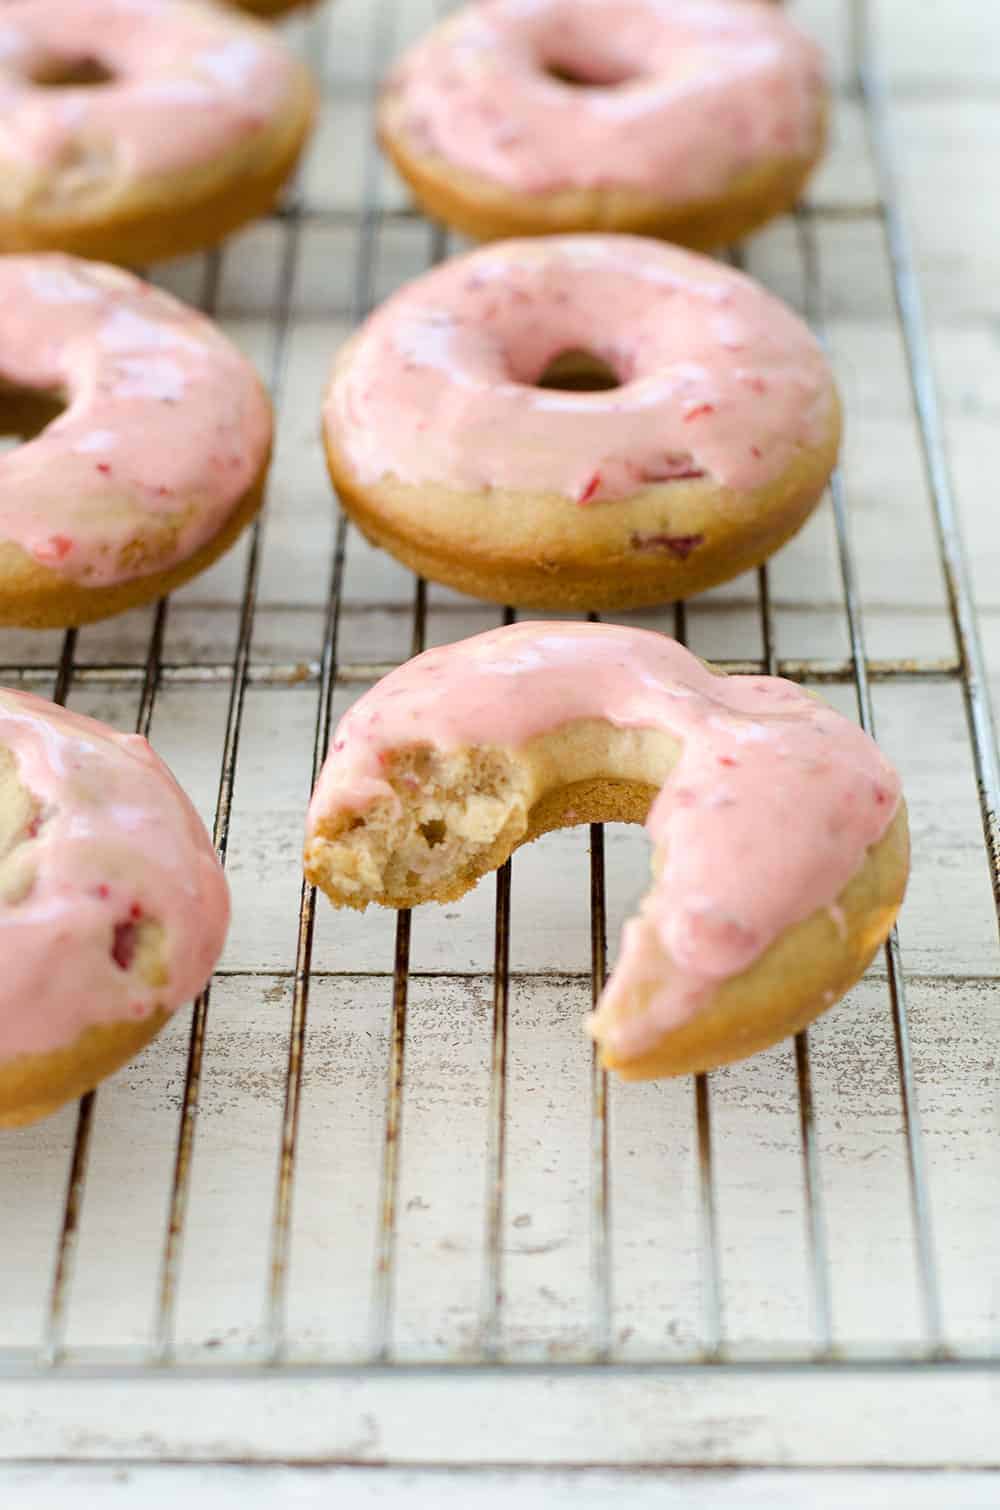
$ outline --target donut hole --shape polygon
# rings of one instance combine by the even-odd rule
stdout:
[[[34,438],[58,418],[67,408],[65,397],[56,393],[0,384],[0,453],[14,449],[19,445]]]
[[[587,60],[584,64],[575,59],[557,58],[542,60],[542,70],[550,79],[572,88],[591,89],[597,88],[602,89],[614,88],[631,83],[641,76],[639,70],[625,65],[621,60],[602,57]]]
[[[594,353],[581,349],[570,349],[558,353],[535,380],[533,386],[549,390],[583,392],[595,392],[611,390],[621,386],[620,376],[607,362]]]
[[[91,55],[65,55],[53,54],[36,61],[27,74],[32,84],[45,88],[82,87],[98,87],[114,82],[116,76],[98,57]]]

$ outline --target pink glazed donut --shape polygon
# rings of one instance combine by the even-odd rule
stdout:
[[[0,983],[0,1128],[34,1121],[89,1089],[139,1051],[173,1012],[203,988],[221,951],[230,917],[227,885],[210,840],[192,805],[143,737],[118,734],[99,723],[27,694],[0,688],[0,936],[4,969]]]
[[[388,299],[338,354],[325,401],[324,424],[329,469],[343,504],[367,536],[424,576],[490,600],[530,607],[616,610],[682,598],[758,564],[797,531],[822,495],[840,443],[840,410],[829,365],[811,332],[789,309],[749,278],[723,264],[657,241],[620,236],[569,236],[499,243],[435,268]],[[583,368],[583,353],[611,373],[609,391],[566,391]],[[565,373],[551,387],[538,384],[555,362]]]
[[[314,117],[315,92],[306,69],[272,31],[224,6],[177,0],[9,0],[0,6],[0,251],[60,250],[133,266],[185,253],[218,241],[234,228],[266,212],[294,168]]]
[[[445,21],[407,52],[385,88],[377,118],[381,143],[428,213],[478,239],[577,230],[614,230],[651,234],[701,249],[736,239],[792,205],[824,149],[827,99],[821,55],[776,6],[749,0],[482,0]]]
[[[207,318],[122,270],[52,254],[0,257],[0,421],[7,432],[30,434],[50,418],[35,438],[0,457],[0,624],[63,626],[85,623],[159,597],[204,568],[231,544],[259,508],[269,459],[272,428],[270,403],[251,364]]]
[[[897,774],[866,733],[790,681],[764,676],[721,677],[668,637],[612,624],[521,623],[428,651],[390,673],[351,707],[339,724],[309,807],[305,859],[307,876],[339,906],[409,906],[458,897],[522,843],[558,826],[599,821],[644,821],[654,847],[653,883],[637,917],[626,923],[617,963],[589,1026],[606,1064],[628,1079],[701,1071],[745,1056],[803,1028],[855,982],[889,932],[904,893],[909,861],[906,815]]]

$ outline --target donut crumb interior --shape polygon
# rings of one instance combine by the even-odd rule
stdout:
[[[310,842],[308,857],[309,876],[339,904],[363,909],[370,901],[400,907],[434,894],[442,886],[453,892],[456,878],[462,877],[461,891],[488,866],[485,858],[503,835],[522,833],[527,825],[528,794],[526,774],[509,754],[497,749],[435,750],[425,746],[414,746],[385,753],[382,771],[395,796],[376,801],[362,815],[336,814]]]

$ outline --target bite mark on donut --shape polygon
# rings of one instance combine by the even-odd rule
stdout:
[[[666,550],[681,561],[686,560],[696,548],[704,542],[704,534],[673,535],[666,533],[633,531],[630,536],[630,546],[637,551],[651,551]]]
[[[380,798],[361,814],[340,814],[315,842],[349,904],[364,907],[374,895],[396,906],[417,887],[431,886],[458,869],[482,874],[481,859],[511,822],[522,832],[527,811],[523,773],[507,751],[484,749],[439,751],[420,744],[380,751],[379,764],[393,797]]]

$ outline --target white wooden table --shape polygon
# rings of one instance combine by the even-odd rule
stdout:
[[[5,1503],[174,1503],[304,1505],[562,1503],[710,1506],[998,1504],[998,1476],[901,1470],[1000,1467],[1000,1383],[983,1370],[746,1372],[688,1367],[718,1321],[727,1358],[806,1358],[821,1340],[826,1303],[836,1346],[882,1358],[926,1347],[937,1296],[944,1340],[960,1353],[996,1346],[998,1303],[996,926],[953,639],[878,200],[882,191],[858,98],[850,92],[848,0],[803,0],[795,9],[829,48],[841,89],[832,154],[810,194],[811,215],[764,231],[747,249],[749,269],[824,324],[848,407],[844,476],[866,647],[873,665],[914,656],[923,674],[873,680],[877,733],[905,774],[915,840],[915,870],[900,935],[928,1213],[924,1269],[915,1242],[885,961],[809,1035],[816,1186],[811,1205],[803,1176],[800,1087],[790,1044],[710,1078],[715,1247],[705,1249],[695,1096],[689,1083],[611,1088],[608,1166],[613,1345],[618,1363],[665,1362],[662,1372],[559,1373],[559,1365],[588,1358],[594,1339],[591,1069],[578,1021],[589,1002],[590,923],[587,833],[558,833],[516,856],[512,876],[506,1189],[500,1237],[502,1349],[522,1373],[448,1375],[432,1365],[475,1358],[483,1316],[495,886],[413,917],[395,1240],[384,1282],[376,1268],[396,919],[317,911],[287,1267],[275,1310],[269,1285],[300,901],[299,845],[316,725],[335,519],[317,440],[318,396],[331,356],[369,293],[377,298],[426,265],[432,239],[385,173],[374,184],[383,218],[356,218],[370,180],[367,79],[392,51],[431,23],[433,1],[342,0],[290,28],[329,77],[329,101],[304,178],[305,216],[251,227],[218,261],[195,258],[155,274],[190,299],[205,299],[275,383],[281,424],[253,618],[244,617],[248,543],[171,602],[150,735],[212,822],[225,731],[237,739],[227,853],[235,921],[206,1017],[198,1102],[186,1086],[193,1138],[174,1288],[160,1284],[190,1041],[181,1021],[95,1098],[76,1240],[65,1245],[65,1287],[53,1312],[53,1266],[78,1123],[75,1109],[0,1142],[0,1199],[7,1223],[0,1305],[0,1362],[47,1339],[75,1366],[43,1379],[0,1366],[0,1470]],[[1000,18],[981,1],[870,0],[941,391],[945,429],[991,675],[1000,673],[1000,527],[996,505],[1000,208],[994,191],[1000,122]],[[830,503],[769,568],[776,657],[850,670],[851,646]],[[363,687],[364,667],[405,658],[414,632],[412,578],[349,534],[338,617],[336,713]],[[79,634],[69,701],[124,727],[135,724],[153,616],[143,611]],[[688,607],[691,646],[722,661],[764,657],[757,579],[745,578]],[[641,833],[606,832],[609,940],[645,885],[647,853]],[[64,648],[58,635],[0,636],[0,662],[49,692]],[[498,623],[499,609],[428,589],[426,641],[451,639]],[[241,1377],[280,1333],[285,1357],[320,1371]],[[321,1369],[364,1362],[374,1339],[417,1374]],[[133,1377],[154,1336],[189,1370]],[[230,708],[233,658],[244,643],[249,674],[236,719]],[[825,688],[844,711],[857,711],[850,680]],[[550,1465],[548,1472],[469,1470],[481,1463]],[[720,1312],[705,1279],[718,1264]],[[671,630],[670,610],[639,620]]]
[[[612,1504],[627,1503],[630,1510],[896,1510],[995,1510],[999,1500],[996,1475],[953,1472],[812,1472],[711,1470],[638,1472],[601,1469],[567,1471],[253,1467],[196,1465],[169,1467],[52,1465],[14,1468],[4,1482],[10,1502],[37,1510],[64,1510],[74,1502],[95,1510],[173,1510],[177,1503],[220,1510],[382,1510],[402,1504],[409,1510],[505,1510],[513,1502],[527,1510],[603,1510]]]

